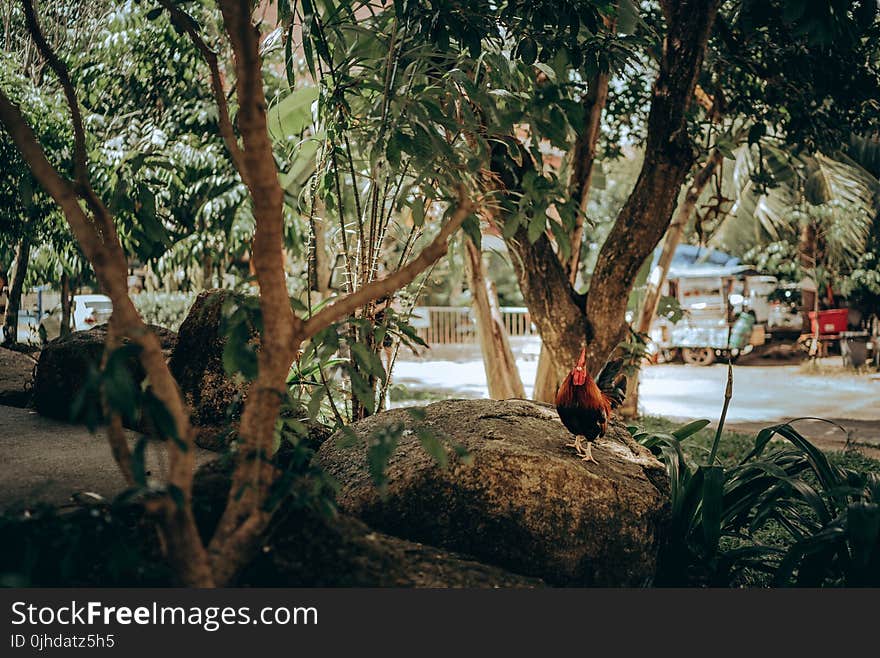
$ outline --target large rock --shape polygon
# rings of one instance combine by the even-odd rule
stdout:
[[[170,369],[176,380],[191,411],[191,421],[196,431],[196,443],[204,448],[218,450],[225,446],[238,417],[237,409],[246,392],[246,386],[227,374],[223,364],[223,352],[226,340],[221,330],[223,304],[232,293],[224,290],[211,290],[200,293],[194,302],[186,318],[179,328],[177,344],[169,362]]]
[[[31,389],[36,361],[33,357],[26,353],[0,347],[0,404],[21,407],[27,405],[31,397]]]
[[[247,383],[226,373],[223,361],[223,353],[226,341],[223,330],[223,303],[234,293],[224,290],[209,290],[199,294],[179,330],[177,343],[169,362],[170,369],[177,382],[190,409],[196,444],[205,449],[222,451],[236,435],[244,402],[247,396]],[[316,446],[330,435],[328,428],[308,419],[308,412],[297,413],[287,410],[291,414],[297,416],[309,430],[308,441]],[[254,332],[249,339],[258,349],[260,337]]]
[[[36,410],[42,415],[66,421],[70,420],[72,404],[85,383],[91,368],[99,368],[103,356],[108,325],[99,325],[89,330],[74,332],[67,336],[58,338],[47,344],[41,352],[37,366],[33,389],[33,397]],[[173,331],[158,326],[146,325],[158,337],[163,351],[167,357],[173,348],[177,336]],[[144,373],[139,361],[133,360],[129,367],[137,382],[143,380]]]
[[[236,585],[266,587],[536,587],[544,585],[540,580],[517,575],[447,551],[375,532],[358,520],[344,514],[322,514],[288,504],[278,513],[264,545],[237,580]],[[227,500],[230,484],[230,468],[227,460],[219,459],[202,466],[195,476],[193,494],[195,514],[204,538],[211,536]]]
[[[317,454],[317,462],[341,484],[337,499],[341,509],[385,533],[464,553],[515,572],[539,577],[552,584],[571,586],[639,586],[652,581],[660,536],[669,514],[668,478],[662,465],[648,451],[633,441],[622,423],[613,421],[606,436],[594,445],[593,454],[599,464],[582,462],[566,444],[572,440],[553,408],[526,401],[452,400],[428,405],[421,420],[403,408],[376,415],[352,426],[361,443],[328,440]],[[372,483],[363,445],[376,431],[395,426],[402,430],[397,448],[389,461],[387,489],[383,496]],[[421,427],[467,449],[473,459],[470,466],[451,456],[450,466],[442,470],[421,446],[418,431]]]

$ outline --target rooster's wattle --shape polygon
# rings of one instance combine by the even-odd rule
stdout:
[[[584,461],[596,462],[591,453],[591,442],[605,434],[612,409],[617,407],[624,401],[626,388],[626,377],[619,374],[624,360],[618,358],[608,362],[594,381],[585,366],[586,354],[583,348],[577,364],[564,380],[557,393],[556,405],[559,416],[563,424],[575,437],[574,442],[566,445],[574,448]]]

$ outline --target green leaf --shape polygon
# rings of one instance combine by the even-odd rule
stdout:
[[[534,63],[537,59],[538,47],[536,41],[532,38],[527,36],[521,40],[517,48],[517,54],[524,63],[530,65]]]
[[[470,214],[462,224],[462,229],[475,246],[479,249],[481,248],[481,235],[480,222],[476,215]]]
[[[384,366],[379,356],[362,343],[351,343],[350,347],[352,354],[356,359],[359,365],[368,373],[383,380],[387,377]]]
[[[372,387],[366,379],[356,370],[352,367],[347,367],[352,391],[360,403],[372,414],[375,410],[375,393]]]
[[[762,123],[757,123],[752,125],[748,133],[748,145],[752,146],[760,142],[761,138],[766,134],[766,125]]]
[[[528,231],[528,240],[533,244],[538,240],[545,230],[546,223],[546,219],[543,213],[537,213],[529,220]]]
[[[407,414],[412,418],[419,421],[425,419],[427,415],[427,410],[423,407],[407,407],[406,410]]]
[[[279,102],[271,106],[266,115],[267,125],[271,136],[275,142],[286,142],[288,138],[300,136],[312,123],[312,104],[318,99],[318,87],[310,86],[293,90]]]
[[[420,227],[424,225],[425,217],[425,212],[424,199],[421,197],[416,197],[413,201],[411,205],[413,221],[416,227]]]
[[[135,483],[141,487],[146,487],[145,453],[148,442],[148,437],[142,435],[136,442],[131,455],[131,467]]]
[[[140,346],[132,344],[118,348],[111,353],[107,360],[102,376],[102,386],[108,407],[114,412],[119,414],[127,423],[133,423],[136,419],[137,412],[140,405],[140,388],[134,378],[130,368],[132,361],[136,359],[141,350]]]
[[[158,434],[161,439],[170,439],[184,452],[188,450],[188,446],[180,437],[176,423],[172,415],[164,403],[153,393],[152,389],[148,389],[144,395],[143,404],[143,412]]]
[[[354,430],[349,426],[344,426],[340,429],[340,433],[335,442],[336,446],[341,449],[347,449],[352,448],[360,444],[360,439]]]
[[[428,428],[419,428],[416,433],[424,450],[436,461],[441,468],[446,468],[448,464],[448,456],[443,444],[437,436]]]
[[[672,435],[676,437],[680,442],[695,434],[710,424],[710,421],[706,419],[699,419],[691,422],[673,431]]]
[[[639,19],[639,11],[638,4],[633,0],[620,0],[618,4],[618,8],[617,31],[622,34],[629,35],[634,33]]]
[[[184,492],[176,485],[172,484],[168,484],[167,489],[168,493],[176,505],[179,510],[184,510],[186,506]]]
[[[721,535],[721,524],[723,504],[723,490],[725,478],[725,473],[723,467],[717,466],[700,467],[703,472],[702,505],[702,527],[705,541],[711,555],[717,551]]]

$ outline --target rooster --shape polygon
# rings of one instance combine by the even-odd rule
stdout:
[[[591,453],[591,442],[605,435],[612,408],[618,407],[624,401],[626,389],[626,377],[619,374],[624,359],[617,359],[607,362],[595,381],[588,372],[585,365],[586,355],[583,348],[576,366],[566,377],[559,389],[556,398],[556,405],[559,416],[563,424],[575,437],[574,442],[566,446],[575,448],[578,455],[585,461],[596,462]]]

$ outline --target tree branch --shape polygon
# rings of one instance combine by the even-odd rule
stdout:
[[[85,134],[82,116],[74,88],[66,65],[57,55],[49,45],[45,38],[37,20],[32,0],[21,0],[29,33],[41,55],[47,62],[60,81],[71,115],[74,137],[74,169],[77,183],[82,186],[88,186],[88,179],[87,156]]]
[[[459,197],[456,207],[450,218],[430,244],[421,251],[419,255],[399,270],[381,279],[376,280],[326,306],[304,323],[302,331],[303,339],[308,339],[332,323],[353,313],[356,309],[393,292],[409,284],[421,273],[442,257],[448,251],[448,239],[473,211],[474,207],[463,187],[458,191]]]
[[[142,348],[140,360],[157,397],[166,407],[174,419],[182,445],[169,440],[168,448],[170,460],[169,483],[179,488],[184,498],[184,505],[180,506],[167,497],[161,509],[166,538],[173,547],[170,557],[177,567],[182,580],[188,585],[205,586],[213,584],[206,554],[199,538],[191,506],[191,493],[194,453],[189,421],[189,415],[167,366],[156,335],[147,329],[129,297],[126,283],[127,263],[109,212],[105,218],[113,232],[101,234],[93,218],[89,217],[81,205],[71,182],[63,178],[48,160],[39,142],[18,107],[0,90],[0,121],[9,133],[35,178],[59,205],[85,255],[92,265],[102,287],[111,299],[119,335],[128,337]],[[115,428],[111,427],[111,448],[118,437],[114,438]]]
[[[246,169],[243,162],[243,153],[238,141],[230,118],[227,100],[223,85],[216,52],[210,48],[202,38],[197,29],[197,25],[194,19],[170,0],[158,0],[160,5],[169,12],[172,22],[184,31],[204,59],[210,69],[211,88],[218,110],[218,120],[220,134],[229,152],[235,167],[244,181]]]

